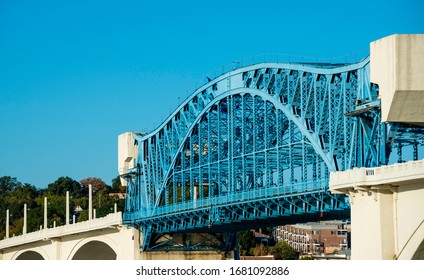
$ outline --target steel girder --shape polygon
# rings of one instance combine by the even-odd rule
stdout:
[[[380,123],[380,104],[378,98],[378,88],[369,83],[369,58],[355,64],[345,65],[319,65],[264,63],[238,69],[220,76],[198,89],[159,127],[149,134],[137,137],[138,152],[138,166],[124,177],[128,182],[126,208],[124,222],[142,227],[145,251],[155,247],[150,237],[173,232],[232,232],[243,227],[253,227],[279,217],[305,215],[346,210],[350,206],[344,196],[331,195],[328,190],[329,171],[343,170],[355,167],[376,166],[387,163],[393,147],[412,139],[395,141],[402,131],[417,129],[398,125],[389,127]]]

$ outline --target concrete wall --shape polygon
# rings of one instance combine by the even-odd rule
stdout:
[[[121,260],[132,260],[138,258],[138,251],[134,249],[138,247],[138,241],[137,236],[138,232],[133,228],[120,226],[100,230],[96,230],[77,234],[68,235],[56,238],[47,239],[2,249],[2,259],[7,260],[14,260],[27,251],[31,251],[39,253],[46,260],[72,260],[76,253],[85,245],[93,241],[98,241],[103,243],[112,249],[116,254],[116,259]],[[89,256],[81,256],[85,259],[93,259]],[[97,253],[101,255],[102,251]]]
[[[116,254],[116,259],[126,259],[130,260],[138,258],[139,239],[139,231],[131,227],[122,226],[122,212],[116,212],[102,218],[94,219],[88,221],[51,228],[41,230],[6,239],[0,241],[0,251],[2,259],[14,260],[27,251],[37,252],[47,260],[69,260],[73,258],[77,252],[87,244],[93,241],[99,242],[105,246],[98,246],[99,249],[104,248],[111,248]]]
[[[384,191],[372,193],[365,191],[360,191],[350,196],[351,208],[351,229],[352,259],[393,259],[394,255],[394,238],[393,221],[391,215],[392,211],[391,194]]]
[[[79,250],[86,244],[92,241],[99,241],[108,245],[116,254],[116,259],[121,260],[130,260],[135,259],[134,247],[137,242],[136,234],[139,233],[134,228],[122,226],[117,226],[99,231],[95,231],[79,235],[69,236],[62,238],[63,253],[61,259],[71,260]]]
[[[94,219],[80,223],[42,230],[11,238],[5,239],[0,241],[0,260],[15,260],[28,251],[28,257],[41,255],[43,259],[47,260],[98,259],[111,259],[111,255],[118,260],[211,260],[234,259],[233,254],[224,252],[210,251],[189,252],[181,251],[159,252],[141,252],[141,233],[135,228],[122,225],[122,214],[118,212],[109,215],[103,218]],[[191,237],[193,242],[199,241],[194,237]]]
[[[370,44],[370,74],[371,82],[378,84],[382,111],[382,122],[424,123],[424,34],[419,34],[401,35],[397,34],[375,41]]]
[[[136,167],[137,158],[138,154],[138,148],[135,144],[134,132],[126,132],[118,136],[118,163],[119,175],[127,173],[129,169]],[[126,187],[127,182],[121,178],[121,184]]]
[[[395,201],[396,205],[397,227],[396,231],[397,233],[397,241],[398,259],[413,259],[413,256],[416,252],[424,240],[424,182],[414,182],[402,186],[399,190]],[[423,254],[417,258],[424,259]]]

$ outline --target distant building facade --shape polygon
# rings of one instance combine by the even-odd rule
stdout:
[[[317,223],[313,222],[304,224],[299,224],[280,226],[273,229],[273,236],[276,241],[284,240],[294,249],[302,254],[333,254],[337,252],[349,250],[350,248],[350,221],[322,221]]]

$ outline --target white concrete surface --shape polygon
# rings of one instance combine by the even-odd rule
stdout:
[[[138,146],[134,145],[135,141],[134,132],[126,132],[118,136],[118,167],[120,175],[128,173],[129,170],[136,167],[137,158],[138,154]],[[121,182],[122,186],[127,186],[127,181],[121,178]]]
[[[424,34],[395,34],[370,43],[370,78],[372,83],[378,84],[381,102],[382,116],[382,122],[424,123]]]
[[[9,238],[9,223],[10,225],[9,218],[10,218],[9,209],[7,209],[6,212],[6,230],[5,237],[6,239]]]
[[[69,191],[66,191],[66,206],[65,221],[66,225],[69,225],[70,211],[69,195]]]
[[[424,259],[424,160],[373,168],[360,168],[339,172],[331,172],[330,177],[330,189],[332,193],[343,193],[349,196],[351,205],[352,251],[352,259]]]
[[[6,239],[0,241],[0,259],[7,260],[12,260],[16,259],[25,252],[35,252],[39,254],[46,260],[71,260],[81,247],[93,241],[98,241],[110,248],[116,253],[116,259],[127,259],[129,260],[138,259],[139,255],[139,232],[131,227],[122,226],[122,212],[116,212],[102,218],[92,220],[53,228],[45,229]]]

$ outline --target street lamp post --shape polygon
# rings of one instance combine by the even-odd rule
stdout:
[[[24,236],[27,232],[27,205],[25,202],[24,207],[24,219],[23,232]]]
[[[6,236],[4,237],[9,238],[9,209],[7,209],[6,212]]]

